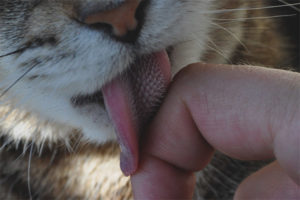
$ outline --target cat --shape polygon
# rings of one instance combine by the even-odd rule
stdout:
[[[133,199],[128,177],[123,176],[119,167],[119,156],[120,152],[115,131],[119,124],[115,118],[121,111],[110,111],[117,105],[110,103],[115,94],[110,98],[102,89],[106,87],[113,87],[116,82],[123,87],[119,82],[127,84],[129,77],[135,81],[138,90],[153,83],[145,76],[142,80],[138,80],[136,63],[153,62],[157,65],[161,62],[170,62],[172,76],[189,63],[199,62],[258,65],[268,67],[280,67],[289,66],[287,48],[288,40],[279,32],[277,19],[272,17],[273,5],[267,0],[96,0],[0,0],[0,137],[0,199]],[[232,197],[237,186],[247,175],[261,167],[262,163],[237,161],[217,153],[211,164],[199,174],[195,195],[195,199],[228,199]],[[151,93],[142,97],[146,104],[135,103],[133,118],[141,118],[144,112],[150,112],[142,119],[144,128],[161,102],[167,87],[162,87],[153,99]],[[138,101],[134,93],[129,100]],[[155,76],[160,76],[162,72],[153,72]],[[119,137],[121,148],[124,139]],[[161,86],[153,85],[155,91]],[[147,75],[140,66],[143,75]]]

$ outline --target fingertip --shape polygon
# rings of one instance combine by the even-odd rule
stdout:
[[[149,154],[144,154],[141,158],[140,166],[137,172],[131,177],[131,181],[133,189],[134,199],[151,199],[155,200],[160,199],[191,199],[193,195],[193,191],[195,184],[195,177],[193,173],[178,168],[167,162]]]
[[[275,162],[263,168],[257,172],[246,178],[238,188],[234,197],[235,200],[260,199],[300,199],[300,187],[293,181],[288,176],[280,166],[277,162]]]

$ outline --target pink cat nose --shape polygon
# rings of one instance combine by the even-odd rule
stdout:
[[[88,24],[89,25],[101,24],[101,23],[110,25],[112,28],[112,33],[117,37],[121,37],[126,36],[127,32],[133,31],[137,28],[138,24],[136,17],[136,13],[138,8],[140,4],[143,0],[125,0],[121,5],[113,9],[105,11],[103,11],[89,15],[84,19],[84,23]]]

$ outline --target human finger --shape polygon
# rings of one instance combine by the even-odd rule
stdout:
[[[196,64],[187,68],[177,76],[163,105],[150,129],[151,134],[147,139],[146,152],[154,157],[163,160],[168,164],[187,170],[192,170],[203,166],[209,158],[210,152],[209,147],[210,145],[232,157],[243,159],[262,159],[276,156],[283,167],[297,183],[299,176],[297,162],[299,147],[297,143],[299,139],[299,125],[297,119],[300,119],[298,106],[300,82],[299,74],[255,67],[239,66],[221,66]],[[194,160],[196,165],[191,167]],[[151,170],[159,170],[158,167]],[[133,177],[133,185],[136,183]]]
[[[264,199],[300,199],[300,186],[295,183],[284,171],[277,162],[273,162],[273,163],[261,169],[257,172],[246,178],[238,188],[233,199],[238,200],[257,199],[257,197]]]

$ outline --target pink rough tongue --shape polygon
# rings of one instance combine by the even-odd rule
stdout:
[[[164,51],[144,56],[137,59],[135,63],[125,72],[117,77],[102,88],[106,108],[115,127],[121,149],[120,164],[122,170],[125,175],[131,175],[136,171],[138,166],[139,140],[139,136],[153,116],[157,110],[163,99],[164,95],[171,80],[170,64],[167,53]]]

